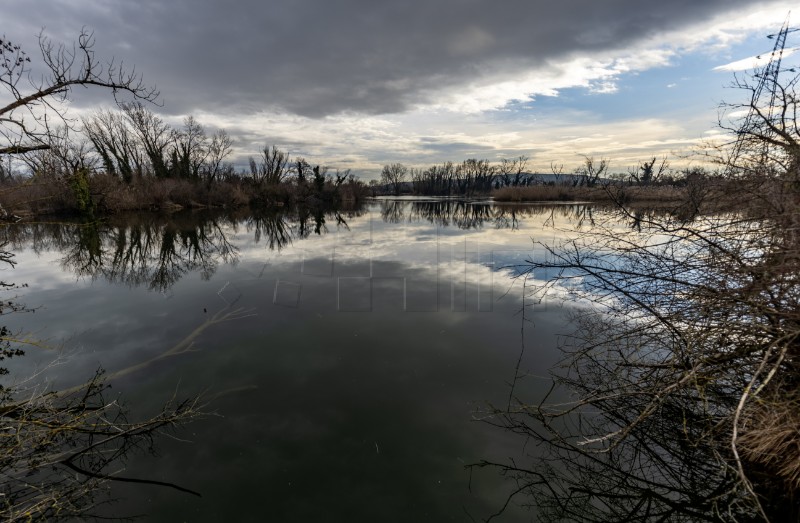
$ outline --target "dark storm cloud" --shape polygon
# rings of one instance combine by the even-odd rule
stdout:
[[[489,76],[512,80],[516,71],[552,64],[574,55],[623,48],[659,32],[679,29],[722,13],[736,14],[737,8],[753,5],[752,0],[691,0],[649,1],[635,0],[538,2],[529,0],[487,1],[483,0],[399,1],[352,0],[240,1],[141,0],[134,2],[88,1],[73,2],[14,0],[4,3],[0,33],[30,42],[43,25],[55,39],[71,41],[83,25],[95,32],[99,57],[114,55],[134,65],[162,90],[166,112],[223,111],[246,114],[265,108],[314,117],[351,112],[371,114],[396,113],[429,100],[437,90],[456,87]]]

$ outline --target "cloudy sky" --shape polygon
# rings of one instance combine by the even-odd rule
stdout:
[[[420,167],[447,160],[528,156],[531,169],[547,172],[552,161],[574,169],[585,155],[610,158],[613,170],[621,171],[651,156],[669,154],[674,166],[698,159],[689,156],[698,142],[714,134],[720,101],[741,101],[742,93],[726,88],[733,78],[731,70],[751,64],[753,56],[772,49],[766,35],[777,31],[795,2],[739,0],[562,0],[557,2],[533,0],[283,0],[136,0],[2,0],[0,32],[19,43],[36,59],[36,35],[42,30],[56,41],[72,43],[83,26],[95,33],[97,58],[124,60],[160,89],[163,106],[153,108],[177,126],[185,115],[193,115],[208,129],[225,128],[236,140],[236,160],[241,162],[269,142],[312,161],[353,170],[364,178],[373,177],[383,164],[397,161]],[[72,110],[78,114],[112,102],[107,92],[88,91],[75,97]]]

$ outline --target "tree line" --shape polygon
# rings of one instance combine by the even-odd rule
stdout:
[[[531,173],[527,169],[529,157],[524,156],[510,159],[502,159],[494,163],[487,159],[467,159],[459,163],[449,161],[433,165],[425,169],[409,167],[401,163],[384,164],[379,181],[393,194],[409,193],[417,195],[442,196],[460,195],[469,197],[505,188],[521,188],[539,185],[554,185],[566,187],[583,187],[592,188],[610,185],[647,187],[659,185],[685,186],[691,177],[711,177],[715,175],[701,167],[688,168],[678,171],[671,169],[666,157],[653,157],[622,173],[610,173],[610,161],[606,158],[596,159],[592,156],[584,156],[583,161],[571,172],[565,172],[564,166],[551,163],[550,172],[543,175]]]
[[[409,168],[401,163],[383,165],[380,180],[397,195],[404,191],[405,186],[410,180],[411,192],[421,195],[438,195],[443,196],[457,194],[467,196],[488,192],[502,184],[528,184],[529,180],[525,173],[528,157],[522,156],[515,159],[505,159],[496,164],[484,159],[468,159],[456,164],[450,161],[434,165],[427,169]]]
[[[18,156],[33,178],[69,178],[80,172],[105,175],[128,186],[145,179],[160,180],[184,180],[209,187],[220,182],[234,182],[259,189],[288,183],[322,196],[343,186],[351,187],[357,195],[365,192],[363,185],[349,170],[330,172],[326,166],[314,166],[301,157],[292,158],[287,152],[274,145],[265,145],[256,156],[249,156],[247,169],[238,169],[228,160],[233,152],[234,141],[224,129],[209,133],[194,116],[186,116],[180,129],[172,127],[139,100],[120,104],[118,110],[103,109],[82,118],[79,132],[66,126],[54,128],[46,140],[47,147],[33,149]],[[0,180],[10,182],[12,177],[10,171],[0,168]]]

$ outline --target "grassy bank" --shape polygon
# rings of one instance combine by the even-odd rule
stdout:
[[[295,180],[272,184],[258,184],[246,178],[234,177],[228,180],[209,183],[180,179],[144,177],[127,184],[115,177],[103,174],[82,175],[78,173],[68,177],[37,177],[0,185],[0,205],[6,214],[24,217],[53,214],[68,215],[100,214],[105,215],[133,211],[173,211],[185,208],[221,208],[228,209],[249,206],[263,207],[302,204],[335,204],[360,201],[369,193],[363,183],[353,179],[339,184],[329,179],[322,184],[299,183]]]
[[[491,194],[496,201],[505,202],[565,201],[582,201],[614,203],[619,202],[625,203],[676,202],[686,201],[688,191],[686,187],[662,186],[623,186],[595,187],[556,185],[536,185],[524,187],[505,187],[494,190]]]

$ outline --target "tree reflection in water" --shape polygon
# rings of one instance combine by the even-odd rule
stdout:
[[[2,229],[3,239],[16,249],[29,244],[37,254],[49,250],[57,250],[63,253],[61,267],[81,278],[103,279],[132,286],[145,286],[154,291],[165,292],[187,274],[198,271],[204,280],[211,278],[220,264],[236,264],[239,259],[239,248],[229,241],[230,232],[243,225],[257,243],[264,242],[269,250],[280,251],[297,239],[304,239],[312,234],[323,235],[328,233],[327,220],[346,229],[348,217],[362,215],[364,210],[334,211],[323,209],[273,209],[256,212],[236,214],[182,213],[167,215],[141,214],[115,217],[107,221],[22,223]]]
[[[567,438],[548,447],[550,453],[542,468],[533,473],[514,464],[504,469],[516,482],[520,492],[531,490],[553,494],[536,499],[550,513],[576,519],[605,521],[610,511],[593,512],[600,506],[610,506],[623,516],[630,513],[690,520],[703,520],[710,509],[734,502],[736,492],[727,487],[737,480],[727,469],[720,469],[710,448],[694,444],[703,434],[716,430],[692,410],[696,400],[690,395],[663,402],[659,416],[650,417],[631,434],[635,445],[615,448],[614,452],[576,457],[576,440]],[[307,238],[347,227],[352,218],[363,215],[367,210],[331,211],[318,208],[297,208],[235,214],[207,214],[141,215],[120,217],[104,222],[76,223],[29,223],[5,228],[2,233],[15,248],[30,242],[37,251],[55,249],[63,251],[62,266],[80,277],[99,278],[163,292],[187,274],[195,271],[209,279],[221,264],[238,262],[240,252],[229,237],[243,227],[256,243],[277,252]],[[538,222],[565,218],[578,227],[595,221],[598,212],[591,206],[576,204],[553,206],[507,205],[449,200],[431,201],[382,200],[372,209],[389,223],[424,222],[440,227],[454,227],[466,230],[485,228],[515,230],[524,228],[524,220],[535,217]],[[633,396],[610,396],[595,403],[603,411],[575,419],[575,435],[586,433],[586,427],[596,422],[598,434],[609,419],[624,426],[649,398]],[[526,411],[514,413],[496,412],[498,423],[533,439],[547,437],[547,431],[556,424],[561,435],[567,433],[573,418],[548,419],[549,427]],[[582,360],[579,379],[564,384],[588,394],[599,382],[611,386],[604,358]],[[645,212],[633,212],[628,227],[639,230],[649,215]],[[618,340],[599,336],[592,340],[598,348],[603,342],[618,347]],[[613,333],[598,323],[593,332]],[[631,374],[618,374],[617,380],[631,379]],[[635,358],[635,347],[631,346],[629,358]]]
[[[278,208],[232,214],[210,213],[141,214],[117,216],[105,221],[79,222],[42,222],[20,223],[2,230],[3,239],[16,249],[30,244],[35,252],[57,250],[64,253],[61,262],[62,267],[80,277],[99,278],[132,286],[146,286],[153,291],[165,291],[190,272],[198,271],[204,279],[210,278],[221,263],[234,264],[239,260],[239,249],[228,240],[229,232],[243,226],[256,243],[264,242],[269,250],[280,251],[298,240],[329,233],[329,222],[337,229],[349,229],[348,221],[367,212],[365,207],[334,210],[322,208]],[[584,205],[536,206],[502,205],[451,200],[423,201],[381,200],[379,204],[380,218],[390,223],[425,221],[443,227],[457,227],[464,230],[485,227],[514,230],[520,227],[520,221],[533,216],[564,217],[579,223],[592,213],[591,207]]]
[[[546,399],[529,403],[513,395],[507,406],[491,409],[482,419],[522,437],[530,459],[525,462],[482,462],[472,467],[493,467],[515,482],[508,501],[534,505],[546,521],[797,521],[800,511],[797,495],[797,388],[795,354],[798,346],[797,279],[798,244],[782,224],[721,214],[694,217],[690,223],[682,215],[620,209],[617,215],[599,212],[594,227],[548,250],[549,260],[531,263],[530,270],[550,269],[555,279],[538,282],[537,293],[551,290],[577,300],[572,315],[574,331],[562,339],[563,363],[553,369],[553,389]]]
[[[214,217],[198,221],[193,215],[134,215],[102,222],[68,223],[70,222],[21,224],[3,231],[12,244],[29,240],[37,252],[53,249],[62,251],[61,266],[79,277],[98,278],[131,286],[145,286],[156,291],[166,291],[186,274],[198,270],[202,278],[207,279],[213,275],[220,263],[236,263],[239,250],[229,242],[224,230],[227,219]]]
[[[87,246],[87,242],[81,241],[66,249],[62,262],[62,267],[73,271],[79,276],[100,277],[112,282],[120,282],[134,286],[147,285],[151,290],[166,291],[188,272],[199,271],[203,279],[210,279],[220,262],[233,263],[238,259],[238,250],[227,239],[219,219],[212,218],[198,222],[179,215],[161,219],[135,218],[119,225],[89,223],[75,228],[75,234],[79,237],[97,238]]]
[[[401,223],[406,220],[413,222],[425,221],[440,227],[454,227],[464,230],[479,229],[485,227],[500,229],[519,230],[522,220],[533,217],[547,217],[546,221],[553,221],[556,217],[568,219],[579,227],[586,221],[591,221],[593,206],[585,204],[541,205],[499,203],[484,201],[472,201],[453,199],[444,199],[424,201],[392,200],[380,200],[380,213],[383,221],[394,224]]]

